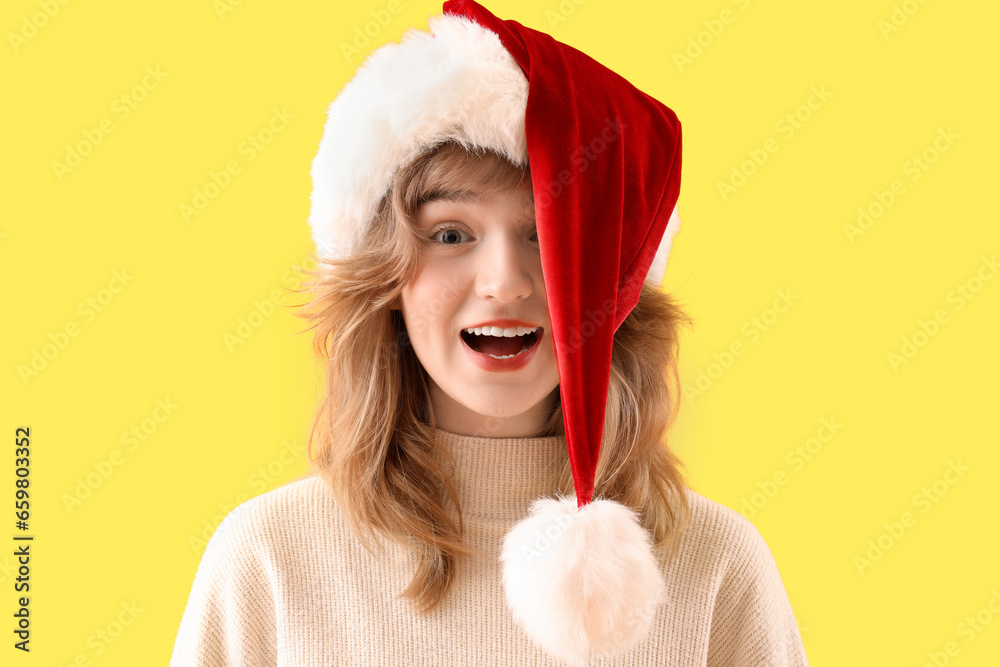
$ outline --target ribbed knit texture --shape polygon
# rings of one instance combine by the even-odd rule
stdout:
[[[350,530],[322,479],[314,476],[293,482],[242,503],[216,528],[199,565],[175,643],[171,666],[273,665],[442,666],[562,666],[527,639],[506,607],[498,558],[504,534],[525,516],[533,499],[555,492],[555,480],[567,456],[564,438],[479,438],[438,431],[440,443],[456,456],[455,480],[462,506],[466,539],[485,554],[460,563],[456,579],[443,602],[427,616],[418,616],[398,596],[413,578],[415,560],[411,552],[387,540],[378,559],[367,552]],[[755,526],[738,513],[687,489],[692,517],[676,552],[663,566],[668,601],[657,613],[648,639],[613,659],[593,659],[591,665],[747,667],[808,664],[797,624],[772,554]]]

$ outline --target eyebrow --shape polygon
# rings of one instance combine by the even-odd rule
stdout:
[[[482,203],[484,198],[483,194],[477,191],[469,190],[439,189],[422,196],[419,203],[423,204],[435,201],[451,201],[463,203]]]
[[[472,190],[444,189],[440,189],[429,192],[429,193],[420,198],[420,205],[435,201],[451,201],[461,203],[468,203],[481,204],[484,200],[484,196],[481,192]],[[532,215],[534,212],[534,205],[533,192],[525,197],[523,202],[525,206],[532,209]]]

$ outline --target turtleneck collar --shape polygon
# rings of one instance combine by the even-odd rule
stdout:
[[[534,499],[556,493],[558,476],[568,457],[565,436],[491,438],[487,437],[461,435],[434,428],[435,437],[440,446],[455,458],[453,478],[462,508],[463,517],[515,522],[526,517]]]

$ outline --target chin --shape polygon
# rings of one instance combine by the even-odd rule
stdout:
[[[518,403],[514,404],[505,403],[500,401],[492,401],[488,403],[466,406],[471,410],[484,417],[496,419],[500,420],[518,417],[532,409],[535,403],[525,404]]]
[[[486,405],[480,405],[469,408],[481,416],[490,418],[501,419],[515,417],[528,410],[519,406],[507,406],[501,403],[494,403]]]

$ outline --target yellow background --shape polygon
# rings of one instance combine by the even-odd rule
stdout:
[[[995,665],[1000,651],[1000,618],[986,606],[999,588],[997,505],[997,333],[1000,284],[982,262],[1000,252],[996,193],[1000,7],[986,2],[798,2],[793,0],[685,2],[494,2],[490,9],[583,50],[676,110],[684,128],[683,229],[675,244],[665,282],[696,320],[682,340],[681,368],[688,391],[672,438],[696,490],[751,517],[775,555],[813,665],[923,665],[955,641],[948,665]],[[13,547],[2,547],[0,579],[4,664],[67,665],[82,656],[95,665],[166,664],[205,539],[228,508],[306,470],[302,452],[319,392],[309,334],[274,290],[299,286],[294,270],[308,255],[309,172],[329,103],[367,53],[440,10],[440,2],[404,2],[355,54],[343,50],[388,2],[241,3],[13,2],[2,9],[3,209],[0,231],[3,331],[2,428],[10,448],[17,425],[32,427],[32,653],[12,649]],[[906,189],[858,236],[844,231],[897,178]],[[240,170],[196,216],[180,213],[231,160]],[[53,164],[102,125],[114,127],[72,171],[58,174]],[[932,148],[940,127],[958,135],[915,182],[905,170],[912,157]],[[12,546],[13,451],[5,450],[1,540]],[[769,141],[778,148],[724,199],[718,187]],[[275,109],[292,117],[250,161],[244,141],[269,126]],[[89,496],[68,507],[81,482],[109,467]],[[904,364],[892,363],[890,353],[902,354],[905,339],[922,343]],[[36,352],[52,355],[36,375],[21,376]],[[807,117],[790,137],[778,122],[795,112]],[[110,644],[100,639],[120,617],[130,622]],[[897,539],[887,530],[907,512],[914,518]],[[795,451],[817,436],[810,459],[798,466]],[[257,324],[238,343],[226,342],[250,318]],[[795,297],[784,312],[770,311],[782,291]],[[812,86],[830,95],[806,110]],[[979,289],[959,309],[955,289]],[[887,547],[866,567],[871,541]],[[945,471],[955,461],[968,469],[958,479]],[[841,425],[832,437],[821,429],[824,418]],[[947,320],[936,329],[926,323],[941,309]],[[980,631],[961,624],[980,613]],[[146,439],[122,442],[133,427]],[[123,117],[122,94],[136,105]],[[80,327],[59,346],[60,331]],[[156,401],[177,406],[167,416]]]

